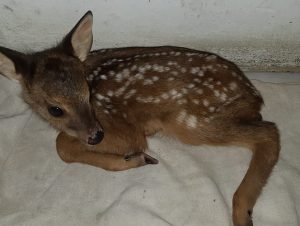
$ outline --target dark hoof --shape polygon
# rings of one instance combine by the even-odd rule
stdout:
[[[158,160],[143,152],[136,152],[138,153],[129,154],[125,155],[124,158],[125,161],[129,161],[134,159],[135,158],[141,158],[143,160],[144,164],[144,165],[149,164],[158,164]]]
[[[252,210],[248,210],[249,222],[248,220],[247,226],[253,226],[253,222],[251,218],[252,218]]]
[[[252,211],[250,208],[246,213],[246,214],[239,218],[241,219],[237,220],[237,218],[235,217],[233,217],[234,226],[253,226],[252,215]]]
[[[159,161],[156,159],[147,154],[144,153],[145,163],[148,164],[158,164]]]

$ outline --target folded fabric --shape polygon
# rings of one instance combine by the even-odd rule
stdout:
[[[56,131],[40,118],[21,100],[19,85],[0,76],[0,225],[57,226],[91,225],[112,226],[163,226],[167,225],[186,226],[221,226],[232,225],[231,218],[232,196],[247,170],[252,152],[242,148],[197,146],[188,146],[158,135],[149,139],[149,153],[160,161],[158,165],[152,165],[121,172],[109,172],[90,166],[78,164],[67,164],[61,161],[56,153],[55,146]],[[282,147],[280,159],[254,209],[253,219],[255,226],[298,226],[300,221],[300,157],[300,85],[276,84],[254,81],[254,83],[261,92],[265,100],[262,116],[267,120],[276,122],[280,130]]]

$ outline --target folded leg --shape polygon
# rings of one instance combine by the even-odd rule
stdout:
[[[134,151],[128,151],[127,154],[117,153],[109,153],[110,149],[108,148],[112,148],[112,145],[108,145],[107,142],[99,143],[101,144],[94,146],[90,146],[94,149],[89,148],[84,144],[77,139],[68,135],[64,133],[60,133],[57,138],[56,144],[58,154],[62,160],[68,163],[76,162],[90,165],[105,169],[111,171],[118,171],[125,170],[142,166],[149,164],[156,164],[159,162],[157,160],[141,151],[136,150]]]

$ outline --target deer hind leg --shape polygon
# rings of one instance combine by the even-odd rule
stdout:
[[[216,123],[211,122],[209,126],[193,130],[189,129],[184,126],[172,125],[166,127],[165,132],[169,135],[175,136],[182,142],[195,145],[204,144],[219,146],[239,146],[248,147],[253,153],[250,165],[245,176],[235,193],[233,199],[233,221],[235,226],[249,226],[253,225],[251,220],[252,210],[259,195],[278,159],[280,149],[279,134],[276,126],[273,122],[260,121],[259,113],[255,118],[254,116],[253,121],[249,121],[250,118],[240,121],[240,120],[224,122],[223,120]]]
[[[245,176],[235,193],[233,199],[233,221],[236,226],[252,225],[251,217],[253,208],[258,197],[263,187],[266,183],[268,178],[269,177],[274,166],[278,160],[280,149],[279,133],[277,128],[273,122],[260,121],[262,122],[254,122],[239,126],[237,132],[231,136],[235,136],[232,140],[234,144],[246,145],[254,152],[248,169]]]
[[[56,142],[57,150],[58,154],[62,160],[68,163],[76,162],[90,165],[111,171],[118,171],[125,170],[142,166],[149,164],[157,164],[158,162],[157,160],[143,152],[135,152],[131,154],[123,155],[112,154],[108,153],[104,153],[92,151],[87,149],[87,147],[75,138],[71,137],[64,133],[60,133],[57,138]],[[101,148],[104,152],[106,148],[110,148],[106,145],[102,145]],[[101,144],[100,142],[99,148]]]

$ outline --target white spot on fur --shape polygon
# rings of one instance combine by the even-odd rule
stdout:
[[[194,99],[193,98],[192,102],[197,105],[199,105],[200,102],[198,101],[200,100]]]
[[[110,90],[107,92],[107,94],[110,98],[111,97],[114,95],[114,92]]]
[[[142,66],[141,65],[138,69],[139,72],[141,73],[145,73],[146,72],[146,68]]]
[[[201,95],[202,93],[203,95],[203,90],[199,88],[199,89],[196,90],[196,93]]]
[[[131,68],[131,71],[133,71],[137,70],[137,66],[135,65],[134,64]]]
[[[187,71],[188,70],[184,67],[183,67],[180,69],[182,73],[186,73]]]
[[[174,89],[170,90],[169,93],[173,96],[177,94],[178,92]]]
[[[201,80],[197,78],[194,78],[193,81],[199,83],[201,83]]]
[[[178,94],[174,95],[172,99],[178,99],[184,96],[183,95],[182,93],[181,93],[176,93]]]
[[[123,80],[123,76],[122,73],[117,73],[115,77],[115,81],[119,83]]]
[[[190,85],[189,83],[187,87],[191,89],[195,87],[195,84],[191,83]]]
[[[102,95],[98,93],[95,94],[96,99],[101,100],[105,99],[106,98]]]
[[[177,99],[177,104],[181,105],[182,104],[186,104],[187,102],[187,100],[185,99],[179,99],[178,101]]]
[[[159,77],[157,76],[153,76],[152,79],[154,81],[158,81],[159,79]]]
[[[205,58],[205,59],[209,61],[217,59],[217,56],[215,55],[210,55]]]
[[[140,73],[138,73],[135,75],[136,79],[142,80],[143,78],[144,80],[144,75]]]
[[[192,53],[188,52],[184,54],[187,56],[194,56],[198,54],[196,53]]]
[[[211,65],[207,65],[206,68],[208,70],[213,71],[211,72],[216,72],[216,69]]]
[[[174,61],[169,61],[168,60],[167,65],[172,66],[178,65],[178,63]]]
[[[203,71],[199,71],[198,74],[199,78],[200,77],[204,76],[204,72]]]
[[[143,85],[152,85],[153,83],[153,81],[149,79],[145,79],[143,82]]]
[[[209,106],[209,111],[212,112],[216,111],[215,110],[215,107],[211,106],[210,108]]]
[[[103,80],[107,80],[107,76],[104,74],[103,74],[99,77]]]
[[[213,91],[215,96],[218,97],[220,96],[220,91],[219,90],[215,90]]]
[[[229,89],[233,91],[237,89],[237,84],[235,82],[231,82],[229,85]]]
[[[160,101],[160,99],[156,97],[157,98],[154,98],[153,102],[155,103],[159,103]]]
[[[145,65],[146,70],[150,70],[152,67],[152,65],[148,64]]]
[[[120,67],[120,68],[125,66],[125,64],[124,63],[120,63],[119,62],[118,67]]]
[[[183,123],[183,122],[185,119],[187,115],[187,112],[184,110],[182,110],[177,117],[177,119],[176,119],[179,123]]]
[[[228,66],[224,64],[221,66],[225,69],[228,69]]]
[[[193,67],[190,69],[190,73],[195,74],[200,72],[200,68],[198,67]]]
[[[208,118],[204,118],[204,121],[207,123],[211,122],[210,121],[210,119]]]
[[[223,92],[220,96],[220,98],[222,101],[226,101],[227,97],[228,96],[224,93]]]
[[[124,97],[124,99],[129,99],[131,97],[137,92],[136,89],[131,89]]]
[[[185,88],[182,88],[181,91],[182,93],[187,94],[188,92],[189,91]]]
[[[203,105],[207,107],[209,106],[209,101],[206,99],[203,100]]]
[[[144,103],[150,103],[155,99],[151,96],[147,97],[138,97],[135,99],[139,102]]]
[[[130,72],[128,68],[126,68],[122,70],[123,76],[127,77],[128,76],[130,75]]]
[[[178,72],[176,71],[171,71],[170,74],[173,74],[171,75],[177,76],[178,74]]]
[[[109,76],[114,76],[115,74],[115,72],[114,71],[110,71],[108,72]]]
[[[159,72],[164,72],[165,70],[164,71],[164,66],[159,65],[155,64],[153,66],[153,70]]]
[[[186,124],[188,127],[195,128],[197,127],[197,123],[198,121],[196,117],[197,116],[191,115],[189,116],[188,116],[186,120]]]
[[[124,87],[120,87],[115,93],[115,96],[118,97],[123,94],[126,89],[125,85]]]
[[[88,81],[92,81],[94,79],[94,75],[92,74],[90,74],[87,78]]]
[[[161,94],[161,97],[164,99],[168,99],[169,98],[169,94],[168,93],[165,93]]]

